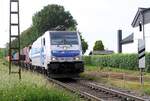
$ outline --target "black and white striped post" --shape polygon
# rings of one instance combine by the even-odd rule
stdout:
[[[145,67],[145,40],[141,39],[139,39],[138,42],[138,52],[139,66],[141,74],[140,79],[141,85],[145,84],[144,83],[143,76],[143,71]]]

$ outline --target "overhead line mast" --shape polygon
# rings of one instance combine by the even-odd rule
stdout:
[[[20,23],[19,8],[19,0],[10,0],[10,16],[9,23],[10,21],[9,26],[9,57],[10,55],[9,62],[9,74],[18,73],[19,77],[20,80],[21,78],[21,74],[20,59]],[[12,62],[17,62],[19,66],[17,73],[16,71],[12,71]],[[18,52],[18,59],[14,59],[13,56],[14,52]],[[12,43],[12,42],[15,38],[18,42],[17,45],[13,46]]]

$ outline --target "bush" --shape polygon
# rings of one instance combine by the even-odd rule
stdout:
[[[146,56],[146,71],[150,72],[150,53],[147,53]]]
[[[85,56],[83,57],[84,61],[85,64],[88,65],[103,67],[110,67],[119,68],[133,70],[137,70],[138,68],[138,55],[136,54],[113,54],[111,55],[101,55]],[[146,53],[146,69],[144,69],[148,72],[150,72],[150,53]]]
[[[83,57],[84,63],[84,64],[89,65],[91,65],[91,57],[89,56],[85,56]]]
[[[4,50],[0,49],[0,58],[2,58],[4,54],[3,55],[3,51]]]

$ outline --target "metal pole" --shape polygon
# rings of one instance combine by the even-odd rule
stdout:
[[[140,79],[141,91],[142,96],[144,94],[143,90],[144,86],[144,82],[143,73],[143,68],[141,68],[140,71]]]
[[[9,3],[10,9],[9,22],[10,22],[9,25],[9,50],[8,48],[9,52],[9,76],[11,73],[11,57],[12,59],[11,54],[11,48],[10,50],[11,46],[11,0],[10,1],[10,5]]]
[[[20,59],[20,26],[19,17],[20,19],[19,14],[19,0],[10,0],[10,20],[9,31],[10,32],[9,35],[9,74],[14,73],[18,73],[19,77],[20,80],[21,78],[21,74]],[[18,72],[15,72],[11,70],[12,68],[11,69],[12,64],[12,61],[16,61],[18,63],[19,67]],[[12,60],[12,52],[15,50],[19,51],[18,52],[18,60],[16,59],[17,60]],[[12,27],[18,27],[18,34],[17,35],[13,33],[12,35]],[[16,38],[16,41],[18,38],[18,44],[15,45],[17,46],[12,46],[12,41],[11,43],[12,39],[12,38]],[[12,22],[12,17],[14,16],[11,16],[13,14],[17,15],[18,22]],[[12,3],[17,3],[16,7],[17,5],[17,11],[12,11]]]
[[[126,82],[125,76],[125,72],[123,72],[123,86],[125,89],[125,82],[126,84],[125,80]]]
[[[143,68],[141,68],[140,71],[140,82],[142,86],[144,82],[143,81]]]
[[[19,9],[20,11],[19,6],[19,0],[18,1],[18,7],[17,5],[18,11],[18,38],[19,50],[19,62],[18,60],[19,64],[19,79],[21,79],[21,73],[20,60],[21,56],[20,55],[20,16],[19,11],[20,13]]]
[[[142,11],[141,13],[142,17],[142,21],[143,31],[142,29],[143,33],[143,39],[145,42],[145,34],[144,21],[144,15]]]
[[[146,46],[145,48],[146,44],[145,37],[145,33],[144,22],[144,16],[143,12],[141,12],[142,16],[142,20],[143,28],[143,38],[145,45],[144,46],[146,51]],[[143,72],[144,68],[141,68],[141,89],[143,93],[144,80],[144,77]]]
[[[118,30],[117,34],[118,32],[118,53],[122,53],[122,43],[121,45],[122,37],[122,30]]]

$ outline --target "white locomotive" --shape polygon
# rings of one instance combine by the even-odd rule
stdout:
[[[50,77],[58,78],[65,77],[74,77],[78,76],[78,74],[84,71],[84,67],[82,59],[82,51],[81,40],[78,32],[66,31],[47,31],[33,43],[31,49],[29,53],[29,56],[31,60],[31,65],[35,67],[40,69],[42,68],[47,72]]]

